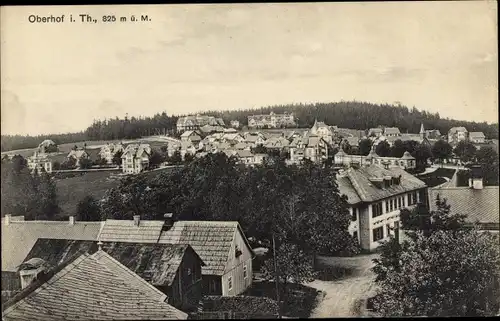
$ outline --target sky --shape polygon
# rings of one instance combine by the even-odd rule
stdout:
[[[208,110],[246,109],[278,104],[353,100],[383,103],[399,102],[448,117],[462,120],[498,122],[498,100],[497,1],[449,1],[445,2],[421,2],[234,4],[189,5],[0,7],[1,65],[1,134],[43,134],[82,131],[96,119],[130,116],[149,116],[165,111],[169,114],[185,114]],[[103,15],[128,16],[147,15],[151,21],[106,23],[101,21]],[[29,15],[48,16],[66,15],[63,23],[29,23]],[[78,15],[86,13],[97,19],[98,23],[82,23]],[[69,22],[70,13],[77,22]]]

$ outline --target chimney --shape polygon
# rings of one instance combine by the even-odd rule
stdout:
[[[73,216],[69,216],[69,225],[74,225],[75,223],[75,217]]]
[[[351,160],[350,165],[353,169],[359,169],[360,167],[360,163],[357,161],[352,161]]]
[[[389,168],[390,163],[388,161],[384,161],[383,164],[384,167],[387,171]]]
[[[6,226],[10,225],[11,218],[11,214],[6,214],[5,217],[5,224]]]
[[[140,215],[134,215],[133,218],[134,222],[134,226],[139,226],[140,222]]]
[[[42,273],[46,271],[45,266],[45,262],[40,259],[35,258],[21,264],[19,272],[20,277],[21,281],[21,289],[23,289],[30,285],[33,282],[37,280],[38,276]]]
[[[173,226],[174,222],[174,220],[173,213],[167,213],[165,214],[164,215],[164,221],[163,230],[168,230]]]

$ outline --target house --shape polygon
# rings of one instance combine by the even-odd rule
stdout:
[[[101,244],[102,250],[146,281],[167,295],[169,304],[184,311],[188,311],[198,306],[198,303],[202,296],[201,268],[205,265],[196,252],[188,244],[157,244],[118,242],[106,242]],[[97,242],[91,241],[55,239],[45,239],[39,238],[24,260],[26,262],[35,258],[42,259],[50,266],[59,266],[78,253],[92,252],[97,250]]]
[[[382,157],[376,154],[375,150],[372,146],[372,149],[367,156],[359,155],[351,155],[347,154],[341,149],[335,154],[334,159],[334,164],[340,166],[349,166],[353,163],[361,165],[375,164],[380,165],[384,165],[386,164],[390,167],[399,167],[406,170],[409,169],[414,169],[416,166],[416,160],[410,153],[406,151],[401,158],[395,157]]]
[[[37,151],[40,153],[46,153],[57,152],[58,150],[57,144],[54,141],[50,140],[43,140],[38,146]]]
[[[412,208],[419,203],[427,204],[427,187],[425,183],[404,170],[397,167],[390,168],[372,164],[366,165],[352,166],[344,172],[338,174],[337,179],[340,193],[346,196],[352,221],[348,231],[358,239],[362,249],[370,251],[376,249],[381,242],[389,239],[390,233],[397,236],[399,232],[400,210],[404,208]]]
[[[226,132],[222,135],[221,140],[223,142],[228,142],[232,141],[239,142],[244,142],[245,140],[239,133],[231,132]]]
[[[100,230],[104,222],[82,222],[76,221],[74,217],[70,216],[68,221],[25,221],[23,216],[14,216],[7,214],[1,220],[1,251],[2,255],[1,266],[1,271],[9,271],[16,272],[16,267],[20,265],[38,239],[39,238],[50,238],[74,240],[86,240],[97,241]]]
[[[220,126],[225,127],[224,121],[220,118],[212,117],[214,116],[200,115],[199,114],[194,116],[192,115],[183,117],[179,117],[176,126],[178,132],[183,132],[187,130],[194,130],[198,129],[203,126],[207,125],[216,126]]]
[[[401,135],[399,128],[395,127],[387,127],[383,129],[383,135],[387,137],[397,137]]]
[[[465,187],[444,187],[442,186],[429,189],[429,197],[428,202],[430,206],[430,210],[437,210],[436,200],[438,196],[442,199],[446,199],[448,205],[450,205],[452,213],[467,214],[466,223],[470,225],[477,223],[481,230],[499,231],[500,229],[499,186],[483,186],[483,178],[480,169],[472,167],[471,172],[471,177],[469,180],[469,186]]]
[[[175,154],[175,152],[179,151],[180,153],[181,147],[181,143],[179,143],[169,142],[167,145],[167,154],[170,158],[171,157]]]
[[[123,152],[124,149],[122,144],[120,143],[115,144],[111,143],[112,144],[108,143],[102,147],[99,152],[99,154],[100,158],[106,160],[107,165],[108,164],[112,164],[114,156],[119,152]]]
[[[80,166],[80,160],[83,159],[88,159],[89,157],[89,155],[85,149],[79,149],[75,150],[71,150],[69,154],[67,155],[67,159],[73,159],[75,160],[75,164],[77,167]]]
[[[238,159],[238,162],[242,164],[249,165],[254,164],[254,157],[253,153],[249,150],[243,149],[236,151],[235,155]]]
[[[251,147],[256,147],[256,146],[265,144],[266,140],[266,138],[259,132],[248,132],[244,134],[243,133],[244,141],[247,143],[251,145],[253,146]]]
[[[181,157],[184,161],[186,155],[195,155],[198,149],[194,144],[193,142],[189,141],[181,141],[180,150]]]
[[[313,162],[319,162],[328,158],[328,144],[323,138],[318,136],[312,135],[308,132],[305,132],[303,136],[295,138],[290,144],[289,148],[290,162],[293,163],[298,163],[304,159],[308,159]]]
[[[288,113],[286,112],[282,114],[276,114],[273,112],[267,115],[254,115],[248,116],[248,128],[279,128],[292,127],[296,126],[295,118],[293,113]]]
[[[369,128],[367,136],[370,137],[378,137],[382,135],[383,133],[383,128],[379,128],[381,127],[377,128]]]
[[[468,132],[466,128],[464,127],[452,127],[448,132],[448,143],[454,145],[458,144],[459,141],[464,141],[468,139]]]
[[[40,153],[36,151],[35,151],[33,156],[28,157],[27,160],[27,166],[32,173],[36,171],[35,170],[39,173],[44,172],[51,173],[52,171],[52,162],[47,156],[45,153]]]
[[[230,125],[233,129],[234,128],[238,129],[240,126],[240,122],[237,120],[232,120],[230,121]]]
[[[30,280],[28,284],[23,290],[2,306],[2,320],[133,320],[160,320],[187,319],[187,314],[166,303],[167,296],[120,263],[102,250],[98,250],[92,254],[88,253],[80,254],[63,264],[51,269],[45,268],[43,260],[39,259],[28,262],[21,266],[21,278]]]
[[[149,168],[149,157],[151,154],[151,149],[149,144],[129,144],[125,149],[122,155],[122,167],[123,173],[130,174],[136,174],[141,172]]]
[[[309,132],[310,132],[310,135],[317,136],[323,138],[328,144],[332,144],[333,142],[334,133],[329,126],[328,126],[323,122],[318,122],[316,119],[312,127]]]
[[[173,221],[170,217],[163,221],[142,221],[137,217],[134,221],[124,220],[106,220],[99,237],[101,242],[120,242],[174,244],[189,244],[201,258],[206,265],[202,267],[203,290],[205,294],[232,296],[242,293],[252,284],[252,264],[253,252],[238,222],[224,221]]]
[[[483,132],[469,132],[469,140],[471,143],[484,144],[486,138]]]
[[[191,142],[195,144],[200,142],[201,140],[201,136],[196,133],[195,131],[190,130],[185,132],[180,136],[181,142]]]

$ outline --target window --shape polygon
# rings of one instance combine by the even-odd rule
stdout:
[[[389,212],[389,200],[386,200],[385,202],[385,206],[386,212]]]
[[[358,239],[358,233],[359,232],[355,231],[353,233],[353,239],[354,237],[357,241]]]
[[[373,242],[380,240],[384,238],[383,226],[373,229]]]
[[[398,197],[397,202],[398,200],[398,208],[401,208],[402,207],[401,202],[401,197]]]
[[[380,203],[374,203],[372,206],[372,216],[373,218],[379,216],[383,214],[382,206],[382,202],[378,202]]]
[[[417,192],[415,191],[416,192],[412,192],[408,194],[408,205],[413,205],[417,203]]]
[[[352,221],[356,221],[357,219],[357,208],[352,208],[352,214],[351,219]]]
[[[228,290],[231,291],[232,289],[232,278],[230,275],[228,278]]]
[[[247,279],[247,266],[245,263],[243,266],[243,275],[244,279]]]

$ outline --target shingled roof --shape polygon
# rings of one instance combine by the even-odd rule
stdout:
[[[38,281],[24,289],[10,301],[6,305],[2,315],[2,320],[140,320],[151,319],[158,320],[187,319],[187,314],[171,306],[165,302],[168,297],[100,249],[94,254],[83,254],[48,276],[44,280]]]
[[[342,177],[340,174],[337,180],[339,187],[340,193],[347,195],[349,204],[354,204],[358,202],[372,202],[406,192],[420,189],[426,187],[426,184],[422,181],[398,167],[392,167],[389,169],[385,169],[381,166],[373,164],[366,166],[362,166],[359,168],[350,168]],[[380,179],[388,176],[394,178],[401,177],[399,184],[392,184],[388,187],[378,187],[371,181],[374,179]]]
[[[473,189],[469,187],[461,187],[435,188],[429,189],[429,201],[431,210],[436,210],[436,206],[435,202],[437,195],[447,199],[447,203],[451,206],[452,213],[467,214],[466,222],[471,223],[477,222],[482,223],[494,223],[499,224],[499,186],[487,186],[482,189]]]
[[[72,225],[65,221],[11,221],[9,225],[5,225],[5,221],[2,217],[1,232],[1,237],[2,267],[2,271],[15,271],[17,266],[22,263],[24,259],[34,245],[38,238],[49,238],[78,240],[97,240],[101,226],[101,222],[76,222]]]
[[[202,267],[204,263],[195,251],[188,244],[156,244],[109,242],[104,242],[101,249],[132,271],[155,286],[170,286],[174,280],[178,269],[186,252],[191,252],[191,254],[198,258]],[[25,259],[25,262],[33,258],[43,259],[48,265],[54,267],[64,263],[74,256],[78,253],[95,252],[97,249],[97,243],[92,241],[58,240],[59,239],[39,239],[35,244]]]
[[[162,227],[164,223],[163,221],[141,220],[138,226],[135,225],[133,220],[119,220],[107,219],[105,222],[99,237],[102,242],[126,242],[149,243],[156,243],[159,239]]]
[[[240,226],[237,221],[176,221],[169,230],[163,231],[158,243],[189,244],[194,249],[207,266],[202,267],[202,275],[223,275],[228,261],[233,241],[237,233],[240,232],[251,253],[253,253],[251,247],[246,239]]]

